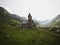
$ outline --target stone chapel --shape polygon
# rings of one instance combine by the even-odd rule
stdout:
[[[28,15],[28,21],[24,23],[22,23],[21,27],[24,28],[33,28],[35,25],[32,19],[32,17],[30,13]]]

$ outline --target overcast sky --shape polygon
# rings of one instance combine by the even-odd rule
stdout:
[[[33,18],[39,20],[43,20],[41,21],[46,20],[50,20],[59,14],[60,14],[60,0],[0,0],[0,6],[3,6],[4,7],[10,12],[18,15],[21,16],[27,17],[29,12],[30,12]]]

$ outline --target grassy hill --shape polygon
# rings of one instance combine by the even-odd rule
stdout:
[[[45,29],[40,28],[32,29],[25,29],[17,28],[10,26],[9,26],[5,24],[0,24],[0,45],[60,45],[60,35],[58,35]]]
[[[60,26],[60,22],[59,20],[57,23],[54,24]]]
[[[22,22],[20,21],[20,17],[19,19],[15,18],[19,16],[15,15],[13,15],[6,10],[2,7],[0,7],[0,25],[1,23],[4,24],[9,25],[16,26],[20,25]],[[11,17],[11,15],[12,15],[12,16]]]
[[[30,29],[24,29],[20,28],[20,24],[23,23],[17,20],[14,20],[17,18],[14,18],[14,19],[10,17],[10,13],[5,10],[4,8],[0,7],[0,45],[60,45],[60,35],[59,35],[47,30],[47,29],[40,28]],[[14,17],[14,16],[13,15],[13,17]]]

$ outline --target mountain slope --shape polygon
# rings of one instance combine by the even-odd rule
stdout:
[[[3,8],[1,9],[3,10],[2,12],[0,7],[0,13],[1,11],[0,16],[0,45],[60,45],[60,35],[54,33],[49,31],[46,29],[41,28],[29,29],[23,29],[19,27],[18,29],[17,26],[21,25],[19,24],[23,22],[18,21],[18,19],[12,18],[15,16],[11,17],[11,14],[8,12],[5,13],[4,11],[6,10]],[[2,19],[2,20],[1,21],[1,19]],[[17,27],[14,27],[15,26]]]
[[[9,18],[11,20],[15,20],[19,22],[24,22],[28,20],[24,17],[21,17],[15,14],[12,14],[7,11],[7,10],[2,7],[0,7],[0,22],[2,22],[4,18],[5,21],[4,22],[9,21]],[[7,20],[5,20],[5,19],[6,19]]]
[[[8,15],[10,15],[7,10],[6,10],[2,7],[0,7],[0,22],[4,23],[10,20],[10,16]]]
[[[50,26],[60,26],[60,15],[57,16],[53,19],[50,21],[51,22],[47,24]]]
[[[13,14],[10,13],[2,7],[0,7],[0,26],[2,24],[7,25],[13,27],[19,27],[22,22],[22,20],[21,22],[19,18],[19,21],[16,17],[16,20],[14,16],[10,16]],[[16,16],[17,16],[17,15],[16,14]]]
[[[24,17],[21,17],[15,14],[11,14],[10,17],[11,15],[12,19],[22,22],[26,22],[28,20]]]

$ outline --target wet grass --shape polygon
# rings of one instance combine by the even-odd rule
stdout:
[[[0,45],[60,45],[60,36],[52,32],[45,29],[40,28],[34,29],[23,29],[9,26],[5,25],[0,25]]]

